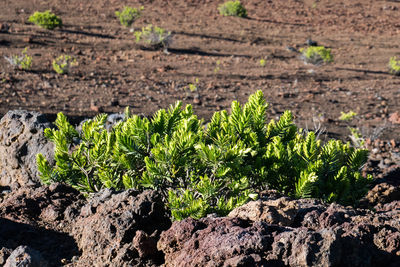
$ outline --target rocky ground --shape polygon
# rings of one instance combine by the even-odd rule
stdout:
[[[71,187],[61,184],[42,186],[38,180],[34,154],[39,152],[52,156],[52,144],[43,137],[43,129],[52,125],[44,115],[36,112],[10,111],[0,121],[0,184],[1,188],[0,215],[0,265],[9,266],[205,266],[391,266],[400,266],[400,170],[397,144],[381,141],[367,142],[373,152],[364,171],[372,173],[376,179],[369,192],[361,201],[357,208],[347,207],[336,204],[326,204],[314,199],[293,200],[273,191],[261,192],[260,198],[234,210],[226,217],[209,216],[200,220],[186,219],[179,222],[172,222],[160,196],[154,191],[139,192],[134,190],[121,191],[103,190],[87,198]]]
[[[400,1],[353,1],[303,0],[272,1],[256,0],[243,1],[250,17],[246,19],[219,16],[217,6],[224,1],[188,1],[184,0],[124,1],[109,0],[87,1],[46,0],[42,1],[2,0],[6,8],[0,9],[0,118],[0,163],[0,266],[283,266],[400,266],[400,101],[399,78],[387,73],[389,57],[399,55]],[[209,216],[200,220],[188,219],[173,223],[158,194],[153,191],[140,192],[133,190],[120,192],[104,190],[88,198],[62,183],[45,186],[39,184],[35,156],[40,152],[50,159],[54,148],[43,136],[43,129],[50,127],[56,113],[63,110],[77,124],[82,118],[102,112],[120,112],[129,105],[132,112],[147,115],[178,100],[193,104],[197,114],[207,120],[214,111],[228,108],[233,99],[243,102],[257,89],[261,89],[269,102],[269,118],[275,118],[288,108],[296,115],[296,123],[302,127],[322,131],[321,138],[333,137],[347,140],[349,133],[348,126],[358,128],[366,139],[365,144],[371,153],[363,172],[373,174],[375,179],[368,193],[356,208],[324,203],[313,199],[301,200],[290,199],[273,191],[262,192],[261,198],[234,210],[226,217]],[[144,14],[134,25],[135,30],[150,23],[171,31],[174,36],[168,53],[146,50],[136,44],[130,29],[123,28],[113,14],[125,5],[144,6]],[[305,65],[288,47],[301,48],[309,38],[332,49],[334,60],[332,64],[320,66]],[[44,30],[26,22],[33,11],[50,9],[64,20],[64,28],[53,31]],[[27,46],[34,61],[32,70],[26,72],[12,69],[3,57],[18,53]],[[58,75],[51,70],[51,60],[61,54],[73,55],[80,64],[67,75]],[[339,120],[340,113],[353,110],[358,114],[354,120],[347,122]],[[187,88],[191,82],[197,88],[193,93]],[[259,64],[260,59],[267,60],[264,68]]]
[[[314,128],[316,124],[325,128],[328,136],[344,139],[349,135],[348,126],[359,128],[365,137],[399,140],[400,126],[400,78],[387,73],[390,56],[399,56],[400,2],[385,0],[378,1],[364,0],[340,1],[318,0],[292,0],[278,1],[250,0],[242,1],[248,12],[248,19],[220,16],[217,7],[225,1],[195,0],[125,0],[71,1],[57,0],[32,1],[18,0],[2,0],[4,8],[0,10],[0,86],[0,116],[13,109],[33,110],[52,115],[60,111],[72,116],[91,116],[100,112],[121,112],[128,105],[134,113],[149,115],[179,100],[193,104],[196,114],[207,119],[217,110],[229,108],[232,101],[236,99],[245,102],[250,94],[261,89],[270,105],[268,118],[275,118],[289,108],[296,115],[296,121],[301,127]],[[114,13],[125,6],[144,7],[142,16],[131,26],[137,30],[149,24],[157,25],[173,33],[173,39],[168,54],[158,51],[145,50],[137,44],[130,28],[122,27]],[[297,53],[289,51],[287,47],[302,48],[309,38],[321,45],[331,48],[334,59],[333,63],[321,66],[305,65]],[[64,27],[50,31],[26,22],[33,12],[51,10],[63,19]],[[33,59],[32,70],[26,72],[13,69],[4,58],[21,52],[26,46]],[[68,75],[59,75],[52,70],[51,61],[62,53],[76,57],[78,64]],[[355,111],[358,115],[355,120],[348,122],[339,120],[341,112]],[[191,92],[188,84],[194,84],[198,90]],[[261,58],[265,60],[265,67],[260,65]]]

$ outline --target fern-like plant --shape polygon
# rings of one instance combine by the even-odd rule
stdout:
[[[316,138],[314,133],[303,134],[293,122],[292,114],[287,110],[278,121],[267,120],[267,105],[260,90],[249,97],[249,101],[244,106],[234,100],[231,107],[231,114],[226,111],[216,112],[206,127],[194,114],[191,105],[184,107],[178,102],[167,110],[161,109],[150,118],[141,118],[126,111],[125,119],[117,124],[110,131],[105,128],[106,115],[101,115],[84,123],[81,132],[76,131],[66,120],[65,116],[60,113],[56,121],[57,129],[46,129],[45,134],[55,145],[55,166],[50,166],[45,158],[39,154],[37,159],[42,181],[48,183],[57,181],[69,183],[74,187],[86,192],[97,191],[105,187],[121,189],[133,187],[142,190],[148,188],[159,191],[164,197],[165,202],[175,220],[179,220],[188,217],[199,218],[211,213],[225,215],[248,200],[257,198],[257,192],[269,188],[276,189],[294,197],[314,197],[346,204],[355,204],[366,191],[371,177],[361,177],[360,169],[367,159],[368,151],[354,148],[333,139],[324,145]]]
[[[48,10],[44,12],[39,12],[37,11],[32,15],[29,17],[28,21],[33,23],[43,28],[51,30],[55,29],[57,27],[62,27],[62,20],[57,16]]]

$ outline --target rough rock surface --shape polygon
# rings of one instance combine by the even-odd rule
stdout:
[[[377,214],[369,210],[355,209],[335,204],[328,205],[312,199],[304,200],[295,200],[279,199],[279,210],[291,210],[296,207],[294,219],[289,221],[286,216],[274,216],[273,224],[267,223],[265,214],[271,213],[271,207],[277,207],[277,200],[265,200],[247,204],[245,208],[241,207],[231,212],[230,216],[226,218],[220,218],[208,217],[197,221],[189,219],[174,223],[170,229],[162,233],[158,246],[165,254],[165,266],[354,266],[400,266],[400,204],[385,204]],[[245,219],[231,217],[235,214]],[[245,211],[250,215],[244,217]],[[291,226],[281,226],[290,224]]]
[[[50,186],[31,187],[23,187],[9,193],[0,204],[0,264],[4,265],[7,260],[13,267],[16,260],[24,260],[27,264],[20,266],[46,266],[44,260],[40,265],[35,265],[41,258],[45,259],[49,266],[59,266],[67,264],[74,266],[157,266],[163,263],[164,257],[162,253],[157,250],[157,244],[161,231],[168,229],[171,223],[159,195],[154,191],[146,191],[142,193],[132,190],[117,192],[107,189],[96,194],[87,201],[79,192],[72,188],[63,184],[54,184]],[[28,247],[24,249],[17,248],[22,245]]]
[[[142,193],[135,190],[128,190],[118,193],[108,189],[99,193],[95,196],[81,209],[81,213],[74,226],[72,234],[77,241],[82,254],[78,262],[78,266],[130,266],[157,265],[162,263],[164,259],[162,253],[157,250],[157,243],[160,232],[169,228],[171,223],[167,215],[166,211],[159,195],[154,191],[146,191]]]
[[[256,201],[252,201],[236,209],[229,213],[228,217],[238,217],[246,220],[259,221],[263,221],[269,224],[276,224],[284,226],[291,226],[297,213],[297,205],[296,201],[291,201],[290,199],[283,197],[276,200],[264,201],[260,200]]]
[[[8,258],[4,266],[5,267],[17,267],[15,266],[22,267],[46,267],[48,266],[48,262],[44,259],[43,258],[39,252],[26,246],[19,246],[14,250]]]
[[[26,260],[28,261],[33,260],[30,264],[34,264],[37,260],[36,253],[30,253],[29,251],[37,251],[49,264],[49,266],[61,266],[61,259],[68,259],[75,255],[79,255],[79,251],[75,241],[68,233],[75,217],[79,214],[80,208],[84,203],[84,198],[79,192],[69,187],[62,184],[54,184],[49,187],[43,186],[37,188],[31,187],[23,187],[8,194],[4,200],[0,203],[0,245],[1,251],[0,256],[0,261],[5,261],[11,254],[10,250],[15,250],[19,245],[24,245],[29,247]],[[40,265],[20,265],[23,266],[40,266]]]
[[[30,187],[23,187],[9,194],[5,200],[0,203],[0,216],[6,219],[12,220],[21,223],[39,226],[48,226],[54,229],[60,229],[65,232],[69,230],[74,220],[79,214],[81,206],[85,203],[85,198],[76,190],[69,186],[60,183],[56,183],[49,186],[41,186],[36,188]]]
[[[49,123],[45,116],[37,112],[18,110],[14,110],[6,113],[0,121],[0,185],[7,186],[13,188],[17,188],[24,185],[32,185],[38,183],[38,173],[36,163],[36,153],[42,153],[46,158],[53,159],[53,145],[43,136],[43,129],[51,127],[51,123]]]

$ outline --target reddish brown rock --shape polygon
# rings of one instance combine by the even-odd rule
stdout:
[[[81,214],[77,219],[72,230],[72,234],[77,241],[78,246],[82,252],[78,262],[78,266],[90,266],[94,265],[101,266],[151,266],[163,263],[163,254],[156,250],[156,245],[160,231],[168,229],[170,222],[160,197],[155,191],[146,191],[142,193],[135,190],[127,190],[118,193],[107,189],[96,194],[81,210]]]
[[[252,201],[242,206],[235,209],[229,213],[228,217],[237,217],[246,220],[257,221],[261,221],[265,222],[269,224],[276,224],[284,226],[291,226],[297,213],[298,206],[296,202],[282,196],[280,199],[264,201],[260,200],[256,201]]]

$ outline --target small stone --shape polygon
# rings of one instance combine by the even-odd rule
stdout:
[[[392,123],[395,124],[400,124],[400,114],[397,110],[397,112],[395,112],[390,115],[388,120]]]

